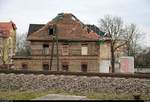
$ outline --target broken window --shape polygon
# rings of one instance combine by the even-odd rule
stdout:
[[[87,72],[87,64],[81,64],[81,71],[83,72]]]
[[[49,64],[43,64],[43,70],[49,70]]]
[[[47,44],[43,44],[43,54],[45,55],[49,54],[49,45]]]
[[[25,70],[29,69],[28,68],[28,65],[24,63],[22,65],[22,69]]]
[[[50,35],[54,35],[54,29],[53,28],[49,28],[48,34]]]
[[[62,64],[62,71],[63,71],[67,72],[69,68],[69,65],[67,64]]]

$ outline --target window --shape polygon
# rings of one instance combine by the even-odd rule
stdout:
[[[49,70],[49,65],[47,64],[43,64],[43,70]]]
[[[68,42],[64,42],[63,45],[69,45],[69,43]]]
[[[54,35],[54,29],[53,28],[49,28],[48,34],[50,35]]]
[[[43,44],[43,54],[45,55],[49,54],[49,45],[47,44]]]
[[[87,64],[81,64],[81,71],[83,72],[87,72]]]
[[[43,47],[49,47],[49,45],[47,44],[43,44]]]
[[[24,63],[22,65],[22,69],[25,70],[29,69],[28,68],[28,65]]]
[[[87,55],[88,53],[88,49],[87,44],[82,44],[81,49],[81,55]]]
[[[67,43],[63,43],[62,48],[62,55],[69,55],[69,44]]]
[[[62,62],[62,71],[64,71],[66,72],[70,69],[69,68],[68,62]]]
[[[63,64],[62,67],[62,71],[63,71],[67,72],[69,68],[68,64]]]

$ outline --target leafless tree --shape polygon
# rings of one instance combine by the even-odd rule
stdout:
[[[135,24],[129,24],[131,25],[127,25],[125,28],[126,38],[127,36],[128,41],[126,45],[127,49],[127,54],[130,56],[134,56],[134,57],[138,54],[141,49],[142,51],[141,47],[140,42],[144,36],[143,37],[144,33],[141,33]],[[130,37],[131,35],[131,39],[128,39],[128,37]]]
[[[135,60],[135,64],[136,68],[142,68],[146,67],[149,68],[150,66],[150,47],[145,48],[142,52],[140,52],[137,56],[136,54]]]
[[[131,33],[127,33],[130,35],[126,35],[128,34],[124,32],[126,32],[124,28],[123,22],[121,18],[116,16],[114,17],[113,17],[109,15],[105,16],[102,20],[101,18],[99,22],[100,26],[100,30],[104,31],[105,32],[110,36],[111,40],[111,61],[112,73],[116,72],[115,71],[115,53],[117,49],[123,46],[129,42],[131,40],[132,36],[132,34]],[[119,43],[118,43],[119,41],[124,41]]]
[[[25,56],[30,54],[30,50],[29,43],[26,39],[27,37],[27,33],[22,33],[24,34],[17,34],[16,43],[16,50],[17,48],[16,55],[18,55]]]

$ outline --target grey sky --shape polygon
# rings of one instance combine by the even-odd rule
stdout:
[[[17,26],[17,32],[19,33],[23,33],[28,31],[29,24],[32,23],[46,23],[56,16],[59,13],[64,12],[68,12],[72,13],[77,17],[84,23],[88,23],[98,25],[98,20],[108,14],[111,15],[116,16],[120,16],[127,24],[132,23],[133,23],[137,24],[140,29],[141,30],[146,33],[146,35],[144,41],[144,45],[150,46],[150,36],[149,38],[150,32],[150,0],[0,0],[0,21],[9,21],[11,20],[15,22]]]

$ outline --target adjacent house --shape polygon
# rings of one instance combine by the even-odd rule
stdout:
[[[13,58],[14,60],[14,64],[16,69],[32,70],[43,70],[56,71],[79,72],[100,72],[104,70],[104,68],[108,67],[107,70],[109,70],[111,54],[110,53],[110,43],[111,41],[109,37],[102,37],[98,34],[99,32],[96,26],[92,25],[87,25],[83,23],[76,17],[73,14],[69,13],[60,13],[53,19],[46,24],[30,24],[28,33],[27,40],[30,44],[30,50],[31,54],[27,56],[14,56]]]
[[[0,65],[8,64],[12,64],[13,63],[12,59],[11,59],[14,54],[15,56],[16,44],[16,29],[17,29],[15,24],[11,21],[9,22],[0,22]]]

